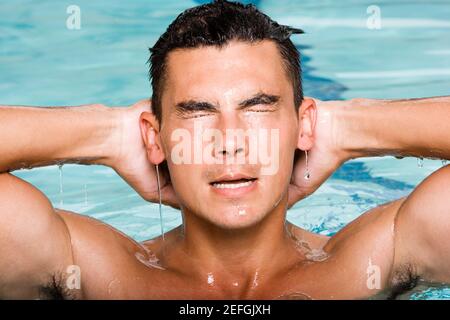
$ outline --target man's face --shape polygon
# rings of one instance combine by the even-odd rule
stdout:
[[[286,195],[292,171],[294,154],[298,138],[298,118],[295,110],[292,85],[287,76],[282,64],[282,60],[275,43],[268,41],[252,44],[234,41],[220,49],[213,47],[177,50],[170,53],[168,57],[167,78],[162,99],[162,125],[160,129],[161,141],[169,169],[172,183],[185,214],[194,214],[220,227],[232,229],[254,225],[272,211]]]

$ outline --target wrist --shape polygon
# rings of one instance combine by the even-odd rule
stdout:
[[[322,126],[328,127],[326,131],[329,131],[329,150],[334,156],[338,163],[342,163],[356,156],[356,147],[352,141],[348,141],[349,137],[352,138],[352,132],[354,129],[351,124],[352,118],[355,117],[353,108],[351,106],[351,101],[337,100],[333,101],[319,101],[318,106],[318,114],[319,112],[318,120]]]
[[[98,107],[98,116],[102,118],[97,122],[99,123],[97,135],[97,143],[96,160],[91,163],[93,164],[98,164],[112,167],[116,159],[120,158],[123,141],[124,122],[126,115],[126,108],[118,107],[108,107],[103,105]]]
[[[91,165],[91,164],[106,165],[114,152],[114,146],[119,136],[117,128],[119,125],[119,118],[120,108],[113,108],[98,104],[92,104],[65,109],[68,113],[64,118],[67,122],[64,126],[66,132],[63,134],[71,138],[71,143],[66,143],[63,149],[57,154],[56,159],[61,159],[68,162]]]
[[[336,122],[339,129],[339,144],[342,151],[345,155],[347,159],[351,159],[365,156],[367,146],[369,145],[368,140],[370,139],[367,134],[367,129],[365,128],[367,125],[362,105],[365,103],[360,99],[353,99],[341,102],[342,106],[336,110]]]
[[[387,109],[382,106],[383,100],[379,100],[356,98],[350,100],[341,102],[342,106],[336,110],[336,119],[340,132],[340,146],[344,153],[348,159],[363,157],[380,156],[389,154],[389,150],[394,150],[396,146],[390,143],[384,134],[388,128],[383,127],[389,124],[382,118],[386,116]]]

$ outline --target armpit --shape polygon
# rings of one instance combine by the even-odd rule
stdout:
[[[400,295],[413,289],[417,284],[419,277],[413,265],[411,264],[404,264],[399,267],[394,271],[390,281],[387,298],[389,300],[394,300]]]

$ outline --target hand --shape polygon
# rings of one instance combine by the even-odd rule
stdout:
[[[346,161],[349,159],[348,155],[340,148],[342,139],[342,130],[340,130],[340,124],[333,111],[341,104],[346,102],[335,101],[323,102],[314,98],[317,108],[317,118],[314,133],[314,145],[311,150],[308,150],[308,167],[310,174],[309,181],[304,178],[306,170],[305,152],[302,150],[297,150],[291,181],[288,192],[288,208],[292,206],[298,201],[310,195],[337,169]]]
[[[127,108],[121,108],[118,121],[117,146],[117,151],[108,164],[112,168],[135,190],[146,200],[153,202],[159,202],[159,197],[157,183],[156,166],[150,163],[141,134],[139,120],[141,113],[145,111],[151,112],[151,100],[142,100]],[[178,209],[179,207],[178,200],[173,189],[168,172],[164,163],[159,165],[162,203]]]

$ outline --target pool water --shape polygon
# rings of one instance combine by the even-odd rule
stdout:
[[[152,45],[167,26],[181,11],[204,1],[86,1],[49,1],[3,0],[0,5],[0,103],[16,105],[77,105],[89,103],[101,103],[112,106],[125,106],[150,95],[151,91],[147,76],[148,47]],[[415,1],[376,1],[381,14],[381,29],[367,28],[367,20],[373,13],[366,13],[371,1],[260,0],[252,2],[279,22],[303,28],[307,34],[294,36],[293,40],[303,53],[304,83],[306,95],[322,99],[345,99],[357,97],[380,98],[405,98],[447,95],[450,83],[450,7],[447,0],[436,0],[431,3]],[[397,159],[390,157],[353,160],[343,165],[315,194],[295,205],[288,213],[288,219],[297,225],[321,234],[332,235],[368,209],[408,194],[429,174],[442,166],[441,161],[425,159],[420,166],[415,158]],[[50,198],[54,205],[103,220],[136,239],[143,240],[159,235],[160,231],[158,205],[144,201],[108,167],[65,165],[61,171],[55,166],[13,172],[36,186]],[[424,285],[401,297],[407,299],[450,299],[450,287],[430,286]],[[81,13],[81,29],[73,30],[66,28],[67,7],[74,3],[79,6]],[[179,212],[167,207],[163,207],[165,231],[182,223]]]

